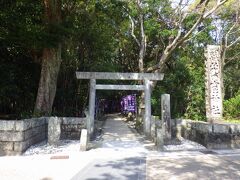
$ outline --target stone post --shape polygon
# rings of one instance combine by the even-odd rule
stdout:
[[[156,138],[155,142],[157,151],[163,151],[164,149],[164,140],[165,126],[162,125],[164,124],[160,121],[156,121],[155,124],[155,128]]]
[[[206,97],[205,95],[206,107],[206,115],[208,122],[222,121],[223,106],[222,103],[223,99],[222,90],[222,67],[220,53],[220,46],[210,45],[209,44],[205,50],[206,61],[205,59],[205,91]]]
[[[164,131],[165,131],[164,127],[160,127],[162,128],[157,128],[156,131],[157,131],[156,144],[157,151],[163,151],[164,149]]]
[[[145,87],[144,91],[145,97],[145,106],[144,127],[144,132],[146,137],[149,138],[151,137],[151,90],[150,81],[148,79],[144,79],[144,83]]]
[[[161,114],[162,124],[162,128],[164,131],[164,139],[169,140],[171,139],[171,122],[170,105],[170,95],[168,94],[162,94],[161,97]]]
[[[154,142],[155,142],[156,138],[156,128],[155,124],[156,120],[155,116],[152,116],[151,119],[151,137]]]
[[[61,132],[61,119],[57,117],[50,117],[48,121],[48,143],[49,145],[53,145],[57,146],[59,144]]]
[[[91,79],[90,81],[90,85],[89,102],[89,118],[87,120],[87,129],[88,133],[89,133],[88,137],[89,141],[90,139],[93,135],[94,129],[94,122],[95,110],[95,106],[96,90],[96,79]]]
[[[82,129],[81,131],[80,144],[80,151],[86,151],[87,149],[87,138],[88,140],[87,135],[87,130],[86,129]]]

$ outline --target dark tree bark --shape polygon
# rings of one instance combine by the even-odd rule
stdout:
[[[52,48],[47,47],[43,49],[42,56],[42,65],[41,74],[40,78],[38,91],[36,101],[34,112],[34,115],[50,115],[52,111],[52,107],[54,100],[56,92],[57,83],[57,79],[61,63],[61,44],[60,42],[54,47],[50,47]],[[61,21],[61,0],[44,0],[45,20],[45,24],[48,29],[49,29],[50,25],[60,25]]]

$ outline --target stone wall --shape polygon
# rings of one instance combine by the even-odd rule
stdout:
[[[0,120],[0,156],[5,155],[16,155],[21,154],[27,150],[30,146],[40,142],[48,138],[48,125],[49,117],[43,117],[39,118],[36,118],[20,120]],[[80,138],[81,129],[86,128],[86,118],[82,118],[60,117],[55,117],[60,119],[61,125],[60,139],[75,139],[79,140]]]
[[[20,154],[26,150],[27,148],[36,143],[43,141],[47,136],[47,122],[46,118],[32,118],[34,119],[14,120],[0,120],[0,155],[13,155]]]
[[[197,142],[210,149],[217,149],[236,148],[240,148],[240,124],[225,124],[213,123],[213,124],[205,122],[186,120],[176,119],[178,120],[172,120],[173,123],[175,128],[173,130],[175,135],[177,136],[181,136],[187,139]]]
[[[82,118],[64,117],[62,118],[61,127],[61,134],[60,138],[63,139],[79,140],[80,138],[81,130],[85,128],[86,128],[86,118]]]

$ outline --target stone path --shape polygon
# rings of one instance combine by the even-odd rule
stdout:
[[[194,152],[176,153],[161,155],[149,155],[147,158],[147,180],[166,180],[170,179],[185,180],[189,179],[194,180],[202,179],[205,180],[223,180],[221,179],[228,180],[235,180],[240,179],[240,153],[240,152],[235,154],[231,152],[231,155],[223,154],[224,155],[216,154],[206,154],[198,152]]]
[[[72,179],[73,180],[145,180],[145,169],[146,171],[145,162],[145,158],[136,157],[133,157],[129,158],[120,158],[118,159],[114,158],[106,160],[107,159],[98,159],[92,162],[85,168],[77,173]]]
[[[240,150],[210,151],[200,147],[198,151],[161,152],[157,152],[153,150],[150,151],[145,147],[152,144],[141,142],[143,139],[135,133],[132,132],[122,120],[123,119],[116,116],[110,116],[107,120],[104,129],[103,141],[101,147],[95,150],[104,156],[98,158],[77,174],[73,179],[94,180],[137,180],[141,179],[154,180],[162,180],[175,179],[179,180],[192,179],[208,179],[212,180],[219,179],[240,179]]]
[[[79,180],[77,179],[86,180],[143,180],[147,178],[145,177],[146,171],[146,156],[148,151],[143,144],[138,141],[142,138],[133,133],[128,127],[126,123],[123,122],[123,118],[118,118],[120,117],[112,115],[108,117],[104,126],[104,134],[102,138],[103,140],[100,148],[93,150],[97,153],[102,155],[89,164],[89,165],[74,176],[73,180]]]

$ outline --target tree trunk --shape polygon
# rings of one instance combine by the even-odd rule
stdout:
[[[144,18],[143,14],[140,3],[142,2],[138,1],[137,2],[140,14],[139,17],[140,27],[141,37],[139,53],[139,57],[138,62],[139,72],[142,73],[144,72],[144,60],[146,52],[146,37],[144,29]],[[145,105],[144,103],[145,95],[144,91],[141,91],[140,97],[139,108],[139,113],[140,117],[139,120],[140,122],[144,122],[145,110]],[[140,84],[143,84],[143,81],[140,81]]]
[[[222,75],[220,80],[221,82],[220,81],[221,85],[222,95],[222,100],[224,100],[225,94],[224,79],[223,80],[224,68],[225,64],[226,52],[227,50],[225,44],[222,44],[221,47],[221,73]]]
[[[142,73],[144,72],[144,60],[146,52],[146,37],[144,29],[144,18],[142,12],[140,12],[139,19],[140,23],[141,37],[140,47],[138,48],[140,48],[139,53],[139,60],[138,64],[139,68],[139,72]],[[140,9],[139,11],[141,11]]]
[[[61,60],[61,45],[59,45],[59,47],[53,49],[47,48],[46,47],[43,51],[43,55],[42,64],[41,74],[38,91],[35,107],[34,114],[37,115],[50,115],[52,110],[52,107],[54,100],[56,92],[57,82],[58,73],[60,68]]]
[[[52,110],[52,107],[54,100],[56,92],[57,83],[57,79],[60,67],[61,61],[61,44],[60,42],[54,47],[47,47],[43,48],[42,59],[42,65],[41,74],[40,78],[38,91],[36,101],[34,112],[35,117],[36,116],[41,115],[50,115]],[[51,25],[60,25],[61,21],[61,1],[59,0],[43,0],[44,6],[44,19],[45,25],[49,30],[50,35],[51,33]]]

